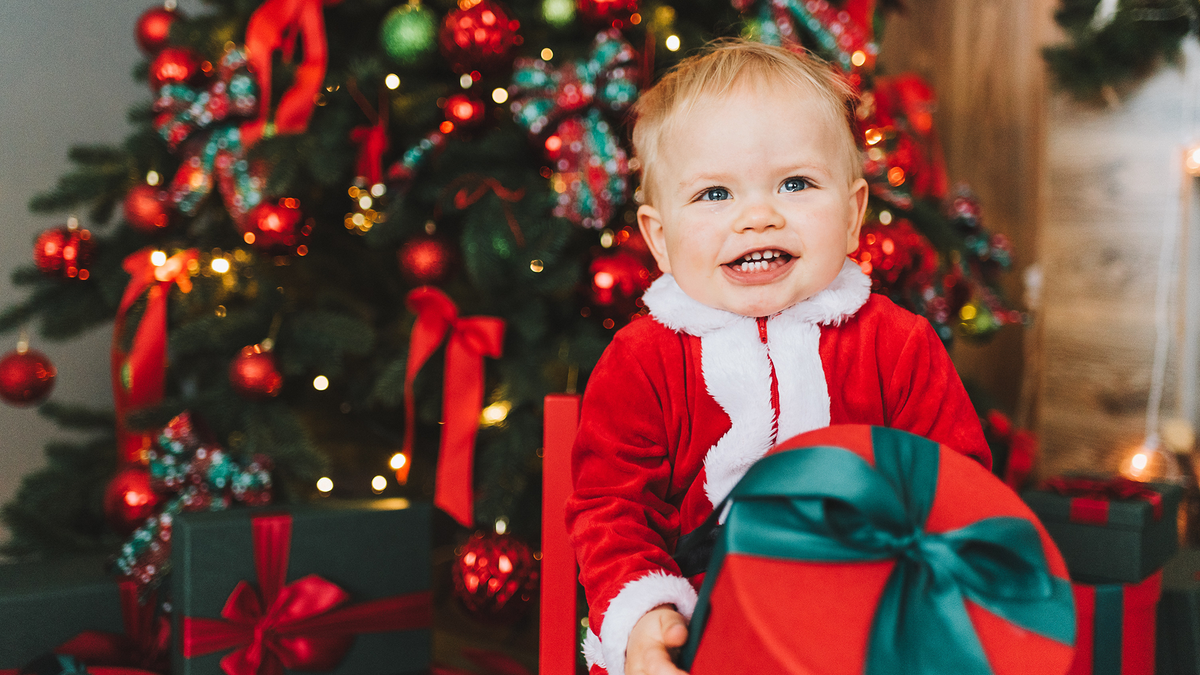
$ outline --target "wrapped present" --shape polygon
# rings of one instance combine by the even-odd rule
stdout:
[[[898,430],[856,425],[828,427],[791,438],[753,465],[715,513],[724,514],[683,653],[683,667],[694,675],[750,673],[840,674],[929,673],[1062,674],[1072,660],[1076,616],[1066,566],[1037,519],[1010,489],[976,462],[934,442]]]
[[[1180,552],[1169,561],[1162,571],[1162,594],[1157,608],[1156,671],[1159,675],[1200,675],[1200,550],[1188,549]]]
[[[1094,479],[1079,477],[1061,477],[1045,481],[1039,489],[1023,492],[1022,497],[1038,516],[1064,556],[1073,579],[1093,583],[1132,583],[1141,581],[1161,568],[1178,549],[1177,510],[1184,491],[1180,486],[1155,483],[1142,483],[1122,478]]]
[[[431,657],[430,526],[431,508],[425,504],[409,505],[405,499],[389,499],[364,502],[331,502],[280,509],[250,509],[182,514],[174,523],[171,586],[174,603],[172,665],[173,675],[255,675],[299,671],[362,675],[397,675],[427,670]]]
[[[1076,656],[1067,675],[1153,675],[1155,671],[1155,639],[1156,607],[1161,591],[1162,575],[1159,571],[1139,583],[1119,584],[1095,584],[1074,583],[1073,590],[1076,602],[1078,631]]]
[[[86,631],[121,633],[124,629],[118,584],[105,573],[105,562],[103,556],[81,556],[46,561],[0,565],[0,668],[19,668],[39,656],[52,651]]]

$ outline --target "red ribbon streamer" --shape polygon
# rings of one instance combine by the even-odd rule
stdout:
[[[494,317],[460,317],[453,301],[440,290],[427,286],[411,290],[405,304],[418,316],[411,332],[405,382],[406,423],[403,455],[411,460],[415,425],[414,379],[417,373],[443,341],[447,340],[444,374],[442,415],[443,419],[436,480],[435,504],[461,524],[468,527],[473,526],[473,471],[475,439],[483,401],[484,377],[483,356],[497,358],[501,355],[505,325],[504,320]]]
[[[290,552],[292,518],[289,514],[257,515],[251,520],[259,592],[246,581],[239,582],[225,604],[220,619],[184,616],[182,624],[183,657],[191,658],[237,647],[220,661],[222,669],[227,675],[281,675],[284,670],[328,671],[336,667],[351,647],[355,635],[363,633],[391,632],[428,627],[432,621],[432,594],[427,591],[347,605],[348,594],[336,585],[314,574],[285,585]]]
[[[1155,520],[1162,518],[1162,495],[1142,483],[1121,477],[1106,479],[1094,479],[1074,477],[1055,477],[1044,482],[1043,487],[1064,496],[1072,498],[1071,511],[1072,520],[1102,524],[1107,522],[1107,504],[1113,500],[1141,500],[1151,505]],[[1103,508],[1099,505],[1093,502],[1102,502]],[[1099,514],[1103,509],[1103,517]]]
[[[248,148],[263,136],[270,114],[272,57],[275,50],[284,49],[284,61],[290,60],[298,34],[302,35],[304,60],[295,68],[293,84],[280,98],[274,117],[275,132],[282,134],[300,133],[306,129],[322,85],[327,67],[328,53],[322,5],[335,4],[341,0],[267,0],[251,16],[247,26],[245,44],[252,69],[259,81],[261,101],[257,118],[241,127],[243,141]]]
[[[389,146],[389,141],[387,133],[387,120],[381,116],[374,124],[356,127],[351,131],[350,139],[360,146],[356,164],[356,175],[364,178],[368,187],[383,182],[383,157]]]
[[[164,393],[166,360],[167,300],[171,283],[176,283],[183,292],[190,292],[191,284],[188,263],[198,258],[198,250],[191,249],[177,253],[160,266],[155,266],[152,261],[153,248],[147,248],[131,254],[124,260],[123,267],[131,276],[117,311],[111,353],[111,369],[117,424],[118,451],[121,464],[140,463],[140,452],[149,446],[150,434],[130,431],[125,424],[125,415],[129,410],[151,406],[161,401]],[[141,318],[129,354],[122,352],[120,338],[127,312],[144,293],[148,293],[146,308]]]

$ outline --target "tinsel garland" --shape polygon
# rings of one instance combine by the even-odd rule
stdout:
[[[1190,34],[1198,34],[1197,23],[1200,18],[1200,3],[1196,0],[1122,0],[1116,3],[1103,0],[1062,0],[1054,18],[1067,34],[1067,42],[1044,49],[1043,54],[1060,87],[1082,100],[1103,100],[1114,102],[1122,91],[1127,91],[1139,80],[1150,74],[1164,63],[1179,63],[1181,42]]]

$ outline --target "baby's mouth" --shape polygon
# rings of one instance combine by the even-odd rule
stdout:
[[[769,249],[749,253],[738,259],[726,264],[726,265],[734,270],[747,273],[773,270],[789,262],[793,256],[780,250]]]

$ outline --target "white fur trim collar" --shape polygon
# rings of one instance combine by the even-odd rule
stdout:
[[[870,297],[870,278],[849,258],[833,282],[820,293],[769,318],[766,345],[760,339],[756,319],[709,307],[686,295],[670,275],[664,275],[643,295],[652,317],[670,329],[701,337],[701,365],[707,390],[730,418],[730,430],[705,454],[706,493],[714,507],[721,502],[745,472],[779,440],[830,424],[829,396],[819,352],[820,325],[837,325],[855,314]],[[778,419],[771,402],[771,374],[773,369],[778,383],[779,401]]]

